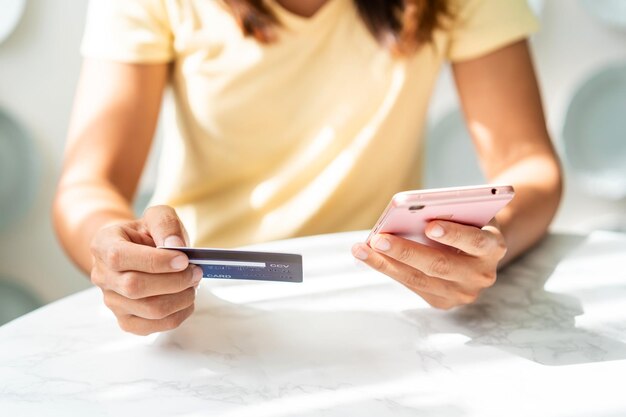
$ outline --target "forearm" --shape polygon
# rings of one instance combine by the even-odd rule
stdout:
[[[78,267],[89,275],[93,263],[90,246],[94,236],[98,230],[107,225],[122,221],[131,220],[134,216],[129,203],[113,185],[105,182],[89,182],[70,184],[66,184],[62,181],[57,192],[53,209],[53,219],[58,238],[67,253]]]
[[[546,232],[557,210],[562,192],[562,181],[561,170],[557,160],[552,155],[541,154],[534,156],[529,156],[512,165],[491,180],[496,183],[514,184],[516,195],[512,202],[495,217],[498,222],[505,238],[508,250],[500,265],[504,265],[521,254],[539,240]]]
[[[561,194],[561,170],[546,127],[540,95],[529,49],[526,40],[520,40],[481,57],[453,64],[454,74],[468,125],[484,171],[490,182],[510,184],[515,187],[516,195],[512,202],[496,216],[506,242],[508,250],[500,265],[512,260],[539,240],[545,233],[557,209]]]
[[[53,207],[53,218],[58,237],[70,257],[84,271],[89,273],[93,264],[90,246],[95,234],[105,225],[133,219],[131,204],[154,134],[164,88],[167,80],[168,64],[137,65],[87,59],[83,66],[73,109],[63,170]]]

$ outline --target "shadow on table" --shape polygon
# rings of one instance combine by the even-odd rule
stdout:
[[[302,391],[319,389],[319,377],[325,375],[337,382],[337,386],[325,386],[324,389],[341,389],[341,384],[368,385],[377,386],[376,390],[401,391],[401,386],[392,385],[404,377],[447,369],[445,348],[432,341],[432,337],[444,334],[469,338],[467,345],[493,347],[545,365],[563,365],[626,359],[626,345],[620,341],[577,327],[574,319],[583,313],[581,303],[576,297],[548,292],[543,288],[559,262],[584,241],[583,236],[553,235],[501,274],[496,285],[488,291],[473,305],[447,312],[428,308],[421,308],[400,313],[375,311],[264,310],[231,303],[213,296],[208,308],[199,311],[179,329],[160,336],[156,343],[163,349],[190,354],[198,353],[198,364],[228,379],[220,382],[234,389],[251,376],[263,382],[268,389]],[[418,390],[420,385],[406,384]],[[353,289],[355,297],[362,290]],[[259,385],[251,383],[250,390]]]
[[[467,345],[495,347],[516,355],[544,365],[565,365],[626,359],[626,344],[597,333],[576,327],[576,317],[584,313],[581,303],[576,297],[546,291],[544,287],[560,261],[584,242],[584,237],[572,235],[553,235],[500,274],[498,281],[494,287],[486,291],[475,304],[447,312],[419,309],[404,312],[409,319],[416,322],[428,321],[432,333],[459,333],[471,338]]]

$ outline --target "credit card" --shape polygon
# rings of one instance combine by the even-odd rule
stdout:
[[[259,280],[268,281],[295,282],[303,282],[302,256],[297,254],[280,253],[204,248],[174,247],[163,247],[159,249],[176,250],[184,253],[189,257],[189,262],[202,268],[204,278],[221,279]]]

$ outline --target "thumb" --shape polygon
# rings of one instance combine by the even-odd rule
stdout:
[[[149,232],[156,246],[168,246],[175,247],[186,246],[186,232],[184,226],[178,217],[175,211],[172,207],[162,205],[150,207],[144,212],[144,221]]]

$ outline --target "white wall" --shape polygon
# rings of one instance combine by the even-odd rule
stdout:
[[[71,104],[79,70],[80,60],[78,49],[83,27],[86,2],[73,0],[29,0],[22,20],[14,32],[0,47],[0,106],[15,116],[31,133],[39,150],[42,164],[39,192],[35,205],[10,231],[0,234],[0,276],[14,278],[31,289],[43,300],[50,301],[87,287],[90,283],[67,260],[58,245],[53,233],[50,218],[51,201],[60,166]]]
[[[59,170],[71,103],[80,64],[78,48],[83,26],[86,1],[68,0],[29,0],[24,18],[13,35],[4,43],[0,44],[0,106],[15,115],[30,131],[36,140],[43,162],[41,184],[35,207],[11,231],[0,234],[0,277],[8,275],[28,286],[44,300],[50,301],[87,287],[89,282],[67,260],[56,242],[50,222],[50,204]],[[546,105],[550,128],[554,138],[558,140],[567,103],[575,87],[594,70],[609,62],[620,59],[626,60],[626,33],[608,30],[584,13],[576,0],[550,0],[545,2],[543,13],[543,30],[532,40]],[[587,218],[614,213],[626,213],[626,202],[593,201],[573,182],[569,182],[564,206],[555,224],[558,229],[584,229]],[[431,113],[431,120],[435,120],[455,104],[456,98],[448,75],[444,74],[438,86]]]

